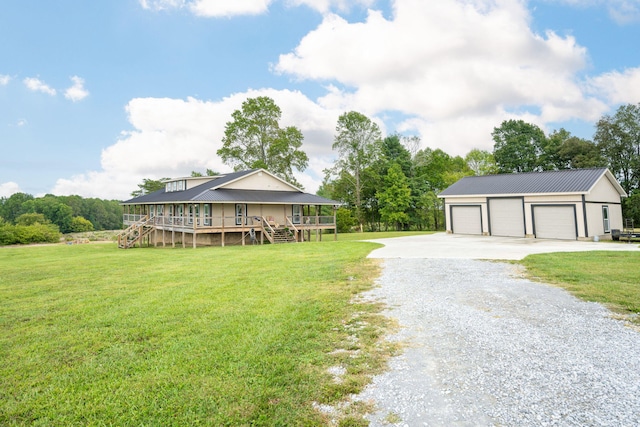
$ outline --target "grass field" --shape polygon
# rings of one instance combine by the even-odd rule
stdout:
[[[579,297],[583,299],[607,304],[612,309],[625,313],[640,313],[640,253],[634,252],[623,252],[602,251],[598,252],[560,253],[531,255],[525,258],[522,263],[527,269],[529,276],[538,280],[559,285]]]
[[[364,258],[377,244],[350,241],[328,242],[319,243],[190,249],[117,249],[115,244],[70,245],[0,248],[0,425],[68,426],[73,425],[134,425],[138,426],[201,425],[324,425],[328,419],[314,408],[312,403],[333,404],[362,389],[374,373],[379,372],[394,349],[379,342],[389,324],[379,313],[380,305],[354,301],[354,295],[371,286],[379,270],[374,261]],[[336,379],[327,370],[332,366],[346,369],[344,376]],[[341,425],[359,425],[361,418],[346,415]]]

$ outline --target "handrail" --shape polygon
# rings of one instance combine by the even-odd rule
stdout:
[[[265,217],[259,217],[261,218],[261,222],[262,230],[265,232],[262,234],[266,235],[267,239],[271,242],[270,243],[274,244],[274,241],[273,236],[275,233],[275,231],[271,226],[268,221]],[[269,231],[268,232],[265,228],[265,223],[267,227]]]
[[[286,226],[290,226],[295,232],[296,233],[298,233],[299,230],[297,228],[293,223],[288,216],[286,218],[286,222],[289,224]]]

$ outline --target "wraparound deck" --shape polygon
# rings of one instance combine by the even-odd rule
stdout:
[[[222,246],[229,244],[264,244],[266,239],[271,244],[280,243],[311,241],[315,231],[315,241],[322,240],[322,234],[324,230],[334,230],[334,239],[337,238],[335,216],[324,216],[318,215],[277,218],[271,217],[247,216],[233,216],[229,217],[203,216],[194,217],[190,216],[153,216],[134,214],[124,214],[123,223],[129,227],[120,234],[118,241],[119,247],[126,248],[145,243],[150,246],[167,245],[175,247],[177,243],[183,246],[213,245],[214,240]],[[210,243],[206,243],[203,236],[210,236]]]

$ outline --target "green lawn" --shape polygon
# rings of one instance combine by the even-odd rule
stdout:
[[[521,262],[527,269],[529,275],[536,279],[561,286],[580,298],[590,301],[605,303],[613,309],[628,313],[640,313],[640,253],[634,252],[597,251],[595,252],[560,253],[530,255]]]
[[[348,233],[342,233],[338,234],[338,241],[357,241],[377,239],[412,236],[413,235],[420,235],[433,234],[433,231],[383,231],[379,232]],[[333,234],[326,235],[323,235],[323,241],[328,241],[333,240]],[[314,239],[313,234],[311,239]]]
[[[387,325],[378,305],[352,302],[354,295],[370,287],[379,270],[374,261],[364,258],[377,244],[342,241],[305,244],[186,249],[117,249],[115,244],[70,245],[0,248],[0,425],[68,426],[73,425],[134,425],[138,426],[201,425],[324,425],[327,420],[311,406],[313,402],[334,404],[362,388],[373,374],[380,371],[392,349],[379,343]],[[343,365],[348,371],[342,382],[335,381],[326,368]],[[357,424],[355,417],[344,422]]]

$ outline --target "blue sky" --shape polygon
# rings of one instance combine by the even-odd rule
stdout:
[[[338,115],[355,109],[377,121],[385,132],[420,136],[422,147],[440,148],[453,155],[463,155],[473,148],[492,150],[491,130],[505,119],[521,119],[540,125],[547,133],[562,127],[581,137],[591,138],[597,118],[614,112],[620,104],[640,102],[640,0],[377,0],[129,0],[88,2],[77,0],[27,0],[7,2],[0,7],[0,141],[0,197],[21,191],[36,195],[50,194],[125,199],[143,178],[186,176],[193,170],[230,171],[215,154],[232,113],[248,97],[270,95],[283,110],[281,126],[297,125],[305,135],[304,149],[310,157],[309,169],[296,175],[308,191],[315,191],[335,157],[331,145]]]

